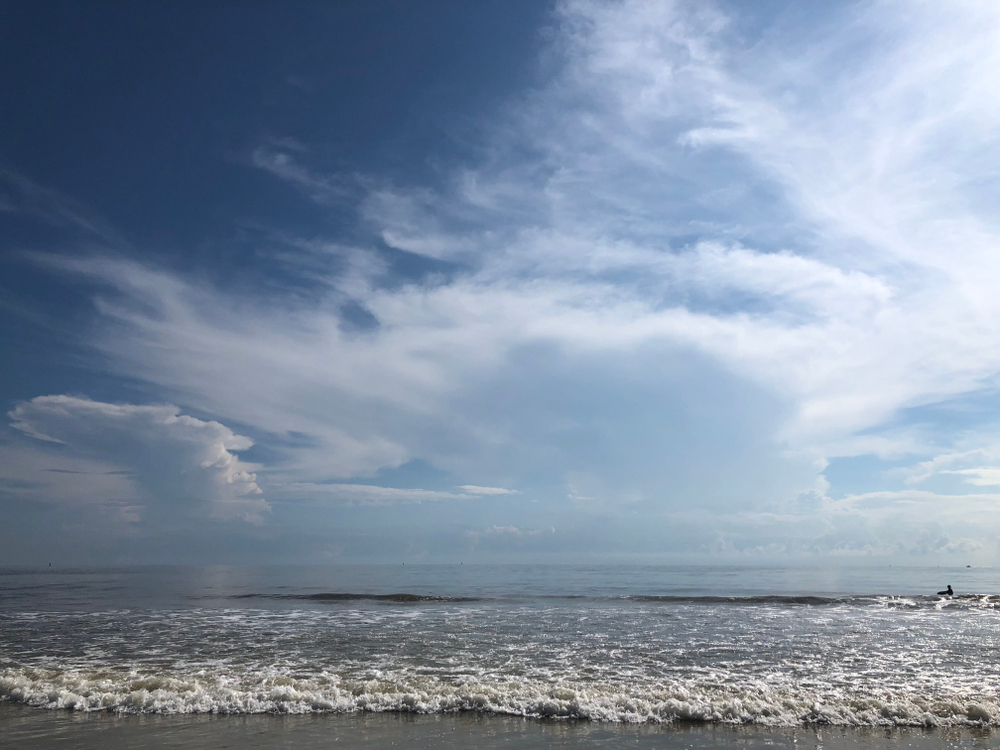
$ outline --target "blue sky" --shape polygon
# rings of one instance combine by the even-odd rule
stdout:
[[[180,3],[11,5],[0,11],[0,253],[3,426],[0,435],[0,563],[686,560],[994,563],[1000,537],[1000,282],[998,10],[994,3],[673,3],[347,2],[286,6]]]

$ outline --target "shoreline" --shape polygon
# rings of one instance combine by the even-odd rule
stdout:
[[[553,720],[477,714],[432,715],[397,713],[298,715],[133,715],[41,709],[3,702],[0,706],[0,745],[36,750],[70,747],[85,750],[112,747],[203,750],[225,746],[266,750],[361,746],[426,748],[466,747],[478,750],[590,747],[595,748],[696,748],[741,747],[746,749],[833,750],[861,747],[873,750],[960,748],[1000,748],[1000,731],[976,727],[920,728],[858,728],[826,726],[784,728],[699,723],[651,724],[609,724],[584,720]]]

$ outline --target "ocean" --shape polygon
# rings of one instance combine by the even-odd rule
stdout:
[[[141,727],[158,727],[159,736],[202,736],[208,748],[223,730],[279,737],[370,737],[429,737],[427,747],[451,734],[515,738],[506,746],[557,746],[559,736],[572,744],[664,742],[663,738],[708,746],[749,738],[799,746],[803,737],[821,746],[823,732],[872,741],[904,736],[994,746],[1000,721],[1000,583],[993,568],[447,565],[244,567],[127,567],[111,569],[0,569],[0,728],[21,747],[71,746],[97,727],[144,736]],[[954,599],[934,594],[951,583]]]

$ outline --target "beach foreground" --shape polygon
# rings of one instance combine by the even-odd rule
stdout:
[[[365,746],[422,748],[457,747],[491,750],[495,748],[527,749],[542,748],[710,748],[723,747],[810,750],[836,750],[850,748],[927,750],[945,748],[1000,748],[1000,734],[987,729],[965,728],[913,729],[775,728],[693,724],[661,725],[626,725],[579,721],[543,721],[500,716],[380,714],[301,716],[247,715],[235,716],[193,715],[124,715],[41,710],[0,703],[0,746],[24,750],[128,748],[138,750],[223,748],[298,749]]]

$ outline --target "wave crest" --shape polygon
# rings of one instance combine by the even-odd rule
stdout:
[[[324,592],[307,594],[279,594],[256,593],[233,595],[231,599],[265,599],[315,601],[374,601],[398,603],[412,603],[435,602],[447,603],[456,602],[474,602],[483,600],[478,597],[430,595],[423,595],[408,593],[398,593],[384,594]]]
[[[928,697],[888,691],[849,694],[801,689],[771,689],[761,685],[738,687],[698,682],[642,685],[570,682],[552,683],[528,679],[471,680],[461,684],[446,682],[433,677],[396,677],[389,675],[367,680],[346,680],[332,673],[299,678],[283,674],[158,674],[139,672],[87,672],[76,670],[8,669],[0,672],[0,699],[41,708],[124,713],[217,714],[392,712],[435,713],[478,712],[538,718],[579,719],[621,723],[664,723],[687,722],[791,726],[814,725],[863,726],[1000,726],[1000,703],[996,697],[957,694]]]

